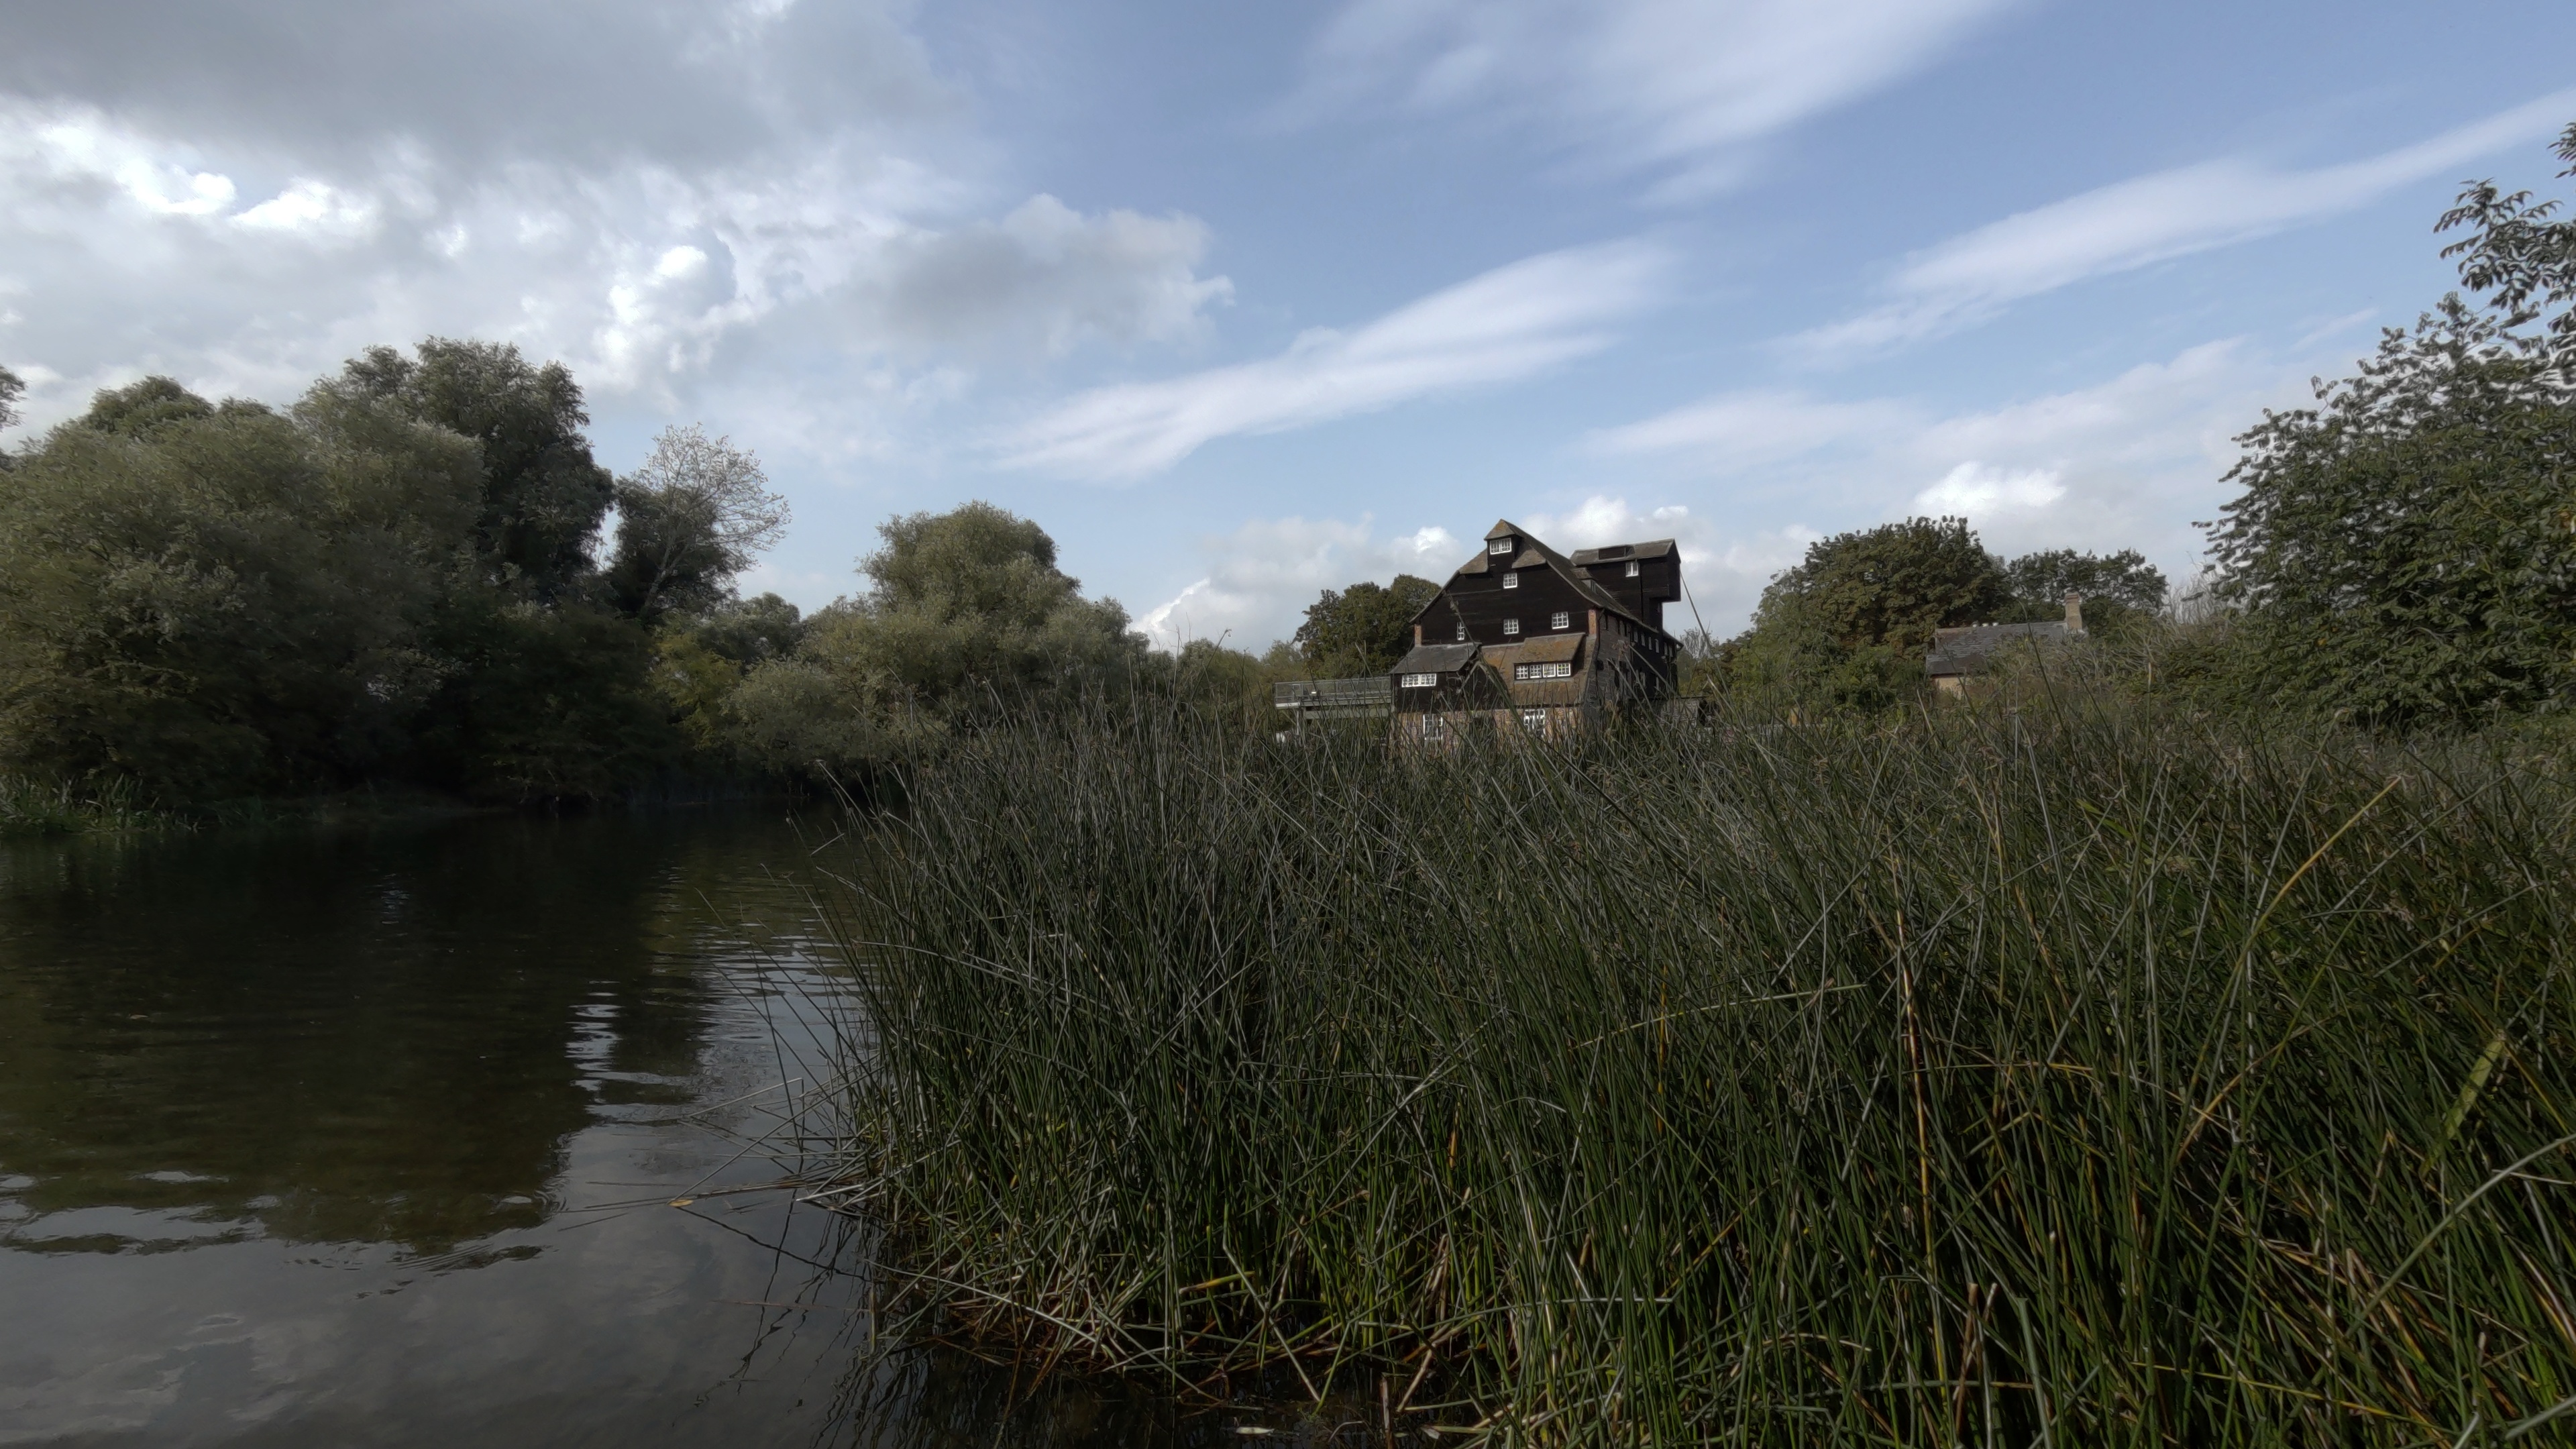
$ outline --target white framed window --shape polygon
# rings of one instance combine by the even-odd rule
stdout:
[[[1509,535],[1488,541],[1489,556],[1507,556],[1513,552],[1513,540]]]
[[[1456,641],[1461,642],[1466,642],[1468,638],[1468,629],[1462,619],[1456,623]]]
[[[1517,636],[1520,632],[1520,621],[1516,618],[1506,618],[1502,624],[1502,632],[1507,636]]]
[[[1502,578],[1502,587],[1506,589],[1515,589],[1519,587],[1519,577],[1517,572],[1506,572]]]
[[[1423,716],[1422,735],[1426,742],[1440,742],[1446,740],[1448,733],[1447,721],[1437,713]]]
[[[1519,681],[1571,678],[1574,666],[1569,662],[1551,662],[1514,665],[1514,680]]]
[[[1535,731],[1544,730],[1547,722],[1547,714],[1545,710],[1534,709],[1521,711],[1520,722],[1524,728]]]
[[[1430,688],[1437,687],[1439,681],[1437,673],[1408,673],[1401,677],[1401,687],[1409,689]]]
[[[1562,630],[1570,627],[1570,614],[1565,611],[1557,611],[1551,617],[1551,629]]]
[[[1632,559],[1626,562],[1623,576],[1632,578],[1640,576],[1640,566],[1637,560]]]

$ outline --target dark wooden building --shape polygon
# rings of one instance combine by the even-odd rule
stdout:
[[[1393,706],[1399,735],[1437,743],[1480,721],[1553,735],[1592,722],[1605,711],[1659,700],[1674,691],[1680,647],[1664,626],[1664,606],[1681,598],[1680,559],[1671,539],[1559,553],[1506,519],[1487,534],[1482,550],[1458,569],[1412,622],[1414,646],[1391,671]]]

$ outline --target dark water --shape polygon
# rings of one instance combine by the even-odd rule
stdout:
[[[849,1438],[857,1275],[821,1273],[849,1231],[786,1193],[725,1191],[776,1179],[782,1084],[816,1079],[837,983],[807,925],[803,840],[774,812],[743,810],[639,819],[475,819],[401,828],[290,830],[0,845],[0,1444],[665,1444],[830,1442]]]

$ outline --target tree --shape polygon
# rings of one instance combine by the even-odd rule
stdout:
[[[2461,281],[2471,292],[2483,294],[2507,330],[2547,318],[2538,355],[2558,383],[2576,382],[2576,305],[2576,255],[2576,219],[2552,220],[2561,205],[2555,200],[2533,203],[2527,190],[2503,196],[2489,179],[2469,185],[2436,225],[2437,233],[2468,226],[2473,234],[2443,249],[2444,258],[2459,258]],[[2558,176],[2576,178],[2576,123],[2569,124],[2556,144],[2555,155],[2572,164]]]
[[[1766,589],[1755,620],[1759,630],[1764,615],[1781,613],[1793,603],[1843,650],[1885,647],[1903,654],[1921,654],[1936,628],[1992,619],[2009,602],[2010,592],[2001,567],[1959,517],[1912,519],[1824,539],[1810,545],[1800,564],[1776,577]]]
[[[589,421],[578,384],[560,362],[531,368],[515,346],[431,337],[416,346],[416,361],[390,347],[376,346],[346,363],[339,378],[322,386],[355,396],[372,398],[478,442],[482,455],[482,505],[473,531],[477,550],[495,577],[550,601],[577,591],[592,568],[589,551],[615,495],[614,477],[596,463],[582,429]]]
[[[1145,645],[1116,601],[1082,599],[1078,581],[1056,569],[1056,545],[1037,524],[989,504],[973,501],[947,513],[914,513],[881,524],[882,547],[861,561],[873,589],[860,599],[840,601],[812,617],[793,655],[755,666],[730,704],[751,756],[775,769],[859,770],[886,751],[969,723],[998,708],[1051,707],[1086,689],[1124,689],[1144,665]]]
[[[0,366],[0,431],[16,426],[21,416],[17,406],[25,391],[25,384],[17,374],[4,366]]]
[[[1439,593],[1439,585],[1415,576],[1398,574],[1388,586],[1365,581],[1340,590],[1325,589],[1316,603],[1308,607],[1293,640],[1307,665],[1364,674],[1385,673],[1412,646],[1411,623],[1415,615]]]
[[[2088,632],[2114,635],[2163,610],[2168,590],[2166,577],[2134,550],[2123,550],[2106,556],[2060,548],[2023,555],[2003,566],[2013,604],[2006,612],[2007,620],[2046,620],[2061,617],[2065,597],[2071,593],[2083,598]]]
[[[2544,341],[2511,332],[2514,315],[2479,315],[2453,296],[2408,332],[2392,329],[2354,377],[2318,385],[2319,406],[2272,414],[2238,439],[2246,452],[2226,477],[2244,490],[2208,528],[2223,598],[2240,610],[2253,679],[2278,692],[2383,725],[2576,702],[2576,408]]]
[[[178,798],[336,785],[379,766],[400,749],[409,712],[434,684],[442,666],[416,649],[416,631],[440,593],[447,552],[472,519],[479,471],[470,442],[361,402],[315,397],[288,415],[251,402],[211,403],[157,377],[99,395],[87,415],[57,428],[25,455],[0,492],[0,765],[58,775],[123,773]]]
[[[620,516],[616,548],[604,578],[610,597],[621,611],[648,624],[670,613],[696,614],[708,611],[729,595],[733,579],[783,533],[790,516],[785,499],[766,490],[766,478],[755,455],[693,426],[664,428],[644,466],[618,484],[616,496]]]

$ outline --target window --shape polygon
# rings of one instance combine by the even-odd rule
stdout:
[[[1520,712],[1520,722],[1524,728],[1535,731],[1544,730],[1547,722],[1547,711],[1538,709],[1533,709]]]
[[[1520,621],[1516,618],[1508,618],[1502,621],[1502,632],[1507,636],[1517,636],[1520,632]]]
[[[1519,578],[1517,572],[1506,572],[1502,578],[1502,587],[1506,589],[1516,589],[1519,585]]]
[[[1409,689],[1430,688],[1437,687],[1439,681],[1437,673],[1408,673],[1401,677],[1401,687]]]
[[[1422,737],[1427,742],[1438,742],[1445,741],[1448,735],[1447,723],[1442,716],[1435,714],[1423,716]]]
[[[1638,561],[1631,559],[1625,565],[1624,576],[1632,578],[1640,576],[1640,567]]]
[[[1569,678],[1573,675],[1573,665],[1569,662],[1552,662],[1552,663],[1518,664],[1514,666],[1514,681],[1524,681]]]
[[[1488,547],[1489,556],[1506,556],[1512,553],[1514,540],[1509,535],[1490,540]]]
[[[1565,611],[1557,611],[1551,617],[1551,629],[1562,630],[1568,628],[1570,624],[1570,614]]]
[[[1456,623],[1456,638],[1458,642],[1466,642],[1468,638],[1468,629],[1464,622],[1461,620]]]

